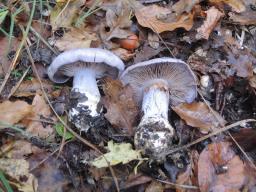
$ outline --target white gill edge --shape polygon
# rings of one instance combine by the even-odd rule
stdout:
[[[107,64],[110,66],[115,67],[120,70],[118,71],[123,71],[125,66],[123,62],[120,58],[110,51],[98,48],[82,48],[78,49],[72,49],[64,52],[60,54],[55,58],[51,64],[48,69],[48,73],[49,77],[53,82],[54,80],[53,76],[58,69],[60,67],[63,65],[76,62],[78,61],[89,62],[95,62],[100,63],[102,62]]]

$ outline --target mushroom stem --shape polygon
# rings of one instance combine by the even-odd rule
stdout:
[[[142,121],[149,121],[146,119],[151,119],[158,118],[156,119],[162,118],[167,120],[168,122],[168,114],[169,98],[169,94],[166,90],[162,90],[158,88],[152,87],[150,87],[148,91],[144,93],[143,99],[142,108],[144,115],[142,119]]]
[[[167,89],[163,87],[159,87],[151,86],[148,90],[144,92],[143,100],[142,105],[142,109],[144,114],[135,133],[135,139],[134,139],[136,147],[140,149],[143,149],[143,153],[150,154],[152,158],[156,159],[160,159],[164,158],[160,154],[166,150],[167,150],[171,143],[174,131],[168,120],[169,93]]]
[[[71,93],[72,107],[69,111],[69,115],[70,121],[74,123],[77,128],[87,131],[90,127],[89,122],[85,123],[88,119],[85,117],[97,117],[100,115],[100,111],[98,108],[98,104],[100,100],[100,94],[97,85],[96,78],[96,74],[93,70],[87,69],[81,69],[74,74],[73,85],[73,87]]]

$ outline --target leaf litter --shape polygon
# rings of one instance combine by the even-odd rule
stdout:
[[[31,191],[35,189],[42,191],[64,190],[69,191],[80,189],[84,191],[168,191],[173,190],[181,192],[198,190],[203,191],[254,191],[256,181],[254,167],[242,153],[246,152],[255,161],[254,123],[241,124],[229,131],[240,148],[232,144],[233,140],[224,132],[215,137],[211,137],[191,147],[182,148],[182,146],[201,138],[203,134],[210,134],[226,125],[248,118],[255,119],[256,103],[255,99],[256,89],[255,71],[256,67],[255,50],[255,1],[224,0],[194,1],[183,0],[175,1],[136,1],[132,0],[90,1],[65,1],[43,5],[43,11],[37,8],[33,20],[33,27],[39,36],[30,31],[26,39],[37,67],[30,70],[24,79],[20,79],[26,69],[31,66],[26,53],[22,52],[1,96],[0,111],[0,153],[1,161],[0,165],[13,189],[21,191]],[[199,95],[194,103],[189,104],[185,103],[172,108],[174,112],[168,119],[176,131],[170,150],[181,149],[169,156],[162,162],[145,161],[138,163],[144,157],[133,146],[133,137],[140,118],[140,107],[134,100],[132,91],[129,86],[123,86],[119,80],[107,79],[98,82],[104,108],[103,113],[107,123],[103,126],[94,127],[87,133],[78,133],[84,138],[99,148],[102,154],[82,144],[81,138],[74,138],[55,117],[41,89],[43,86],[54,110],[68,119],[68,94],[71,88],[71,81],[67,82],[63,88],[49,81],[46,75],[47,66],[58,51],[62,52],[70,49],[96,47],[108,49],[121,58],[127,67],[136,63],[159,57],[175,57],[186,61],[199,80],[198,85]],[[24,26],[30,14],[30,5],[21,1],[14,4],[0,2],[0,9],[13,5],[15,10],[23,6],[27,10],[16,16],[9,12],[4,12],[0,35],[1,44],[0,49],[0,84],[6,74],[22,36],[20,26]],[[14,29],[10,48],[7,52],[9,37],[3,32],[10,33],[10,17],[15,17]],[[32,140],[24,139],[16,130],[20,130],[32,136]],[[34,79],[36,70],[40,72],[41,81]],[[17,89],[9,99],[5,99],[13,89]],[[57,156],[56,150],[55,146],[63,145]],[[41,146],[36,142],[39,138],[44,142]],[[71,127],[77,132],[76,128],[68,122]],[[46,51],[50,45],[52,50]],[[102,155],[108,159],[109,165]],[[111,166],[111,171],[106,167]]]

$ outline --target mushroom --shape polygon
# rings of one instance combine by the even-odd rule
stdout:
[[[101,111],[102,113],[102,108],[99,104],[100,98],[100,93],[97,84],[96,79],[100,78],[104,76],[110,76],[114,78],[118,77],[118,72],[124,70],[124,64],[121,59],[109,51],[98,48],[83,48],[79,49],[74,49],[66,51],[62,53],[55,58],[51,64],[48,69],[48,75],[50,79],[56,83],[64,83],[73,77],[73,87],[71,91],[70,98],[69,120],[81,131],[86,131],[102,118]]]
[[[170,147],[174,133],[174,129],[170,124],[168,120],[168,115],[169,103],[173,106],[177,105],[183,102],[191,103],[196,98],[197,92],[196,79],[193,73],[185,62],[181,60],[172,58],[165,57],[163,58],[159,58],[135,64],[129,67],[121,74],[120,78],[124,85],[130,85],[134,92],[136,100],[141,107],[143,115],[139,124],[135,132],[134,141],[136,148],[140,149],[145,154],[149,155],[152,159],[161,160],[165,158],[164,152]]]

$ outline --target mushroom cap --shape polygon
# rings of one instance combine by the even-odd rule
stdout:
[[[88,68],[96,72],[97,77],[101,77],[106,73],[113,74],[114,72],[116,77],[118,70],[123,72],[124,68],[124,64],[121,59],[110,51],[98,48],[81,48],[79,49],[72,49],[64,52],[60,54],[55,58],[51,64],[48,69],[48,75],[50,79],[56,83],[63,83],[69,80],[69,78],[73,76],[75,72],[84,68]]]
[[[165,57],[161,58],[154,59],[136,64],[129,67],[122,73],[120,77],[121,81],[125,84],[129,84],[132,88],[135,94],[138,103],[141,103],[143,98],[143,93],[147,87],[149,87],[156,83],[161,82],[165,82],[169,89],[171,105],[175,106],[183,102],[191,103],[196,97],[197,93],[197,87],[196,78],[193,72],[185,62],[181,60],[172,58]]]

